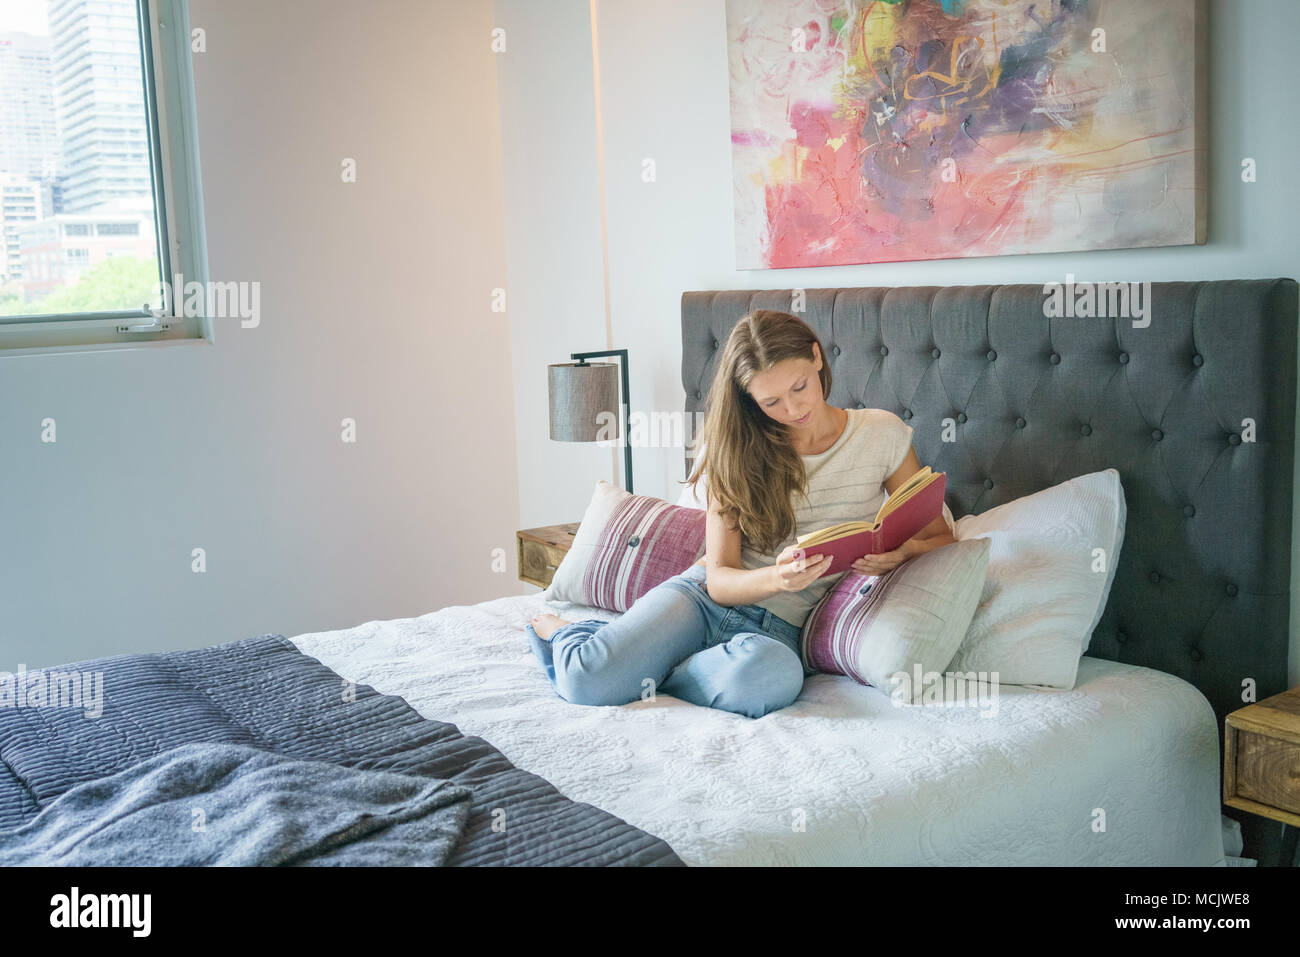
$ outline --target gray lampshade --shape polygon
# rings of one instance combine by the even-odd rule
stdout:
[[[548,387],[550,410],[550,438],[557,441],[586,442],[618,438],[620,416],[619,367],[617,363],[589,362],[582,365],[576,363],[548,364]],[[605,434],[599,434],[603,423],[605,427]],[[602,412],[610,415],[600,419]]]

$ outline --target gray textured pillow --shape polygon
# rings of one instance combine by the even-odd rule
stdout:
[[[976,610],[983,589],[990,548],[987,539],[974,539],[935,548],[878,577],[847,572],[810,612],[800,635],[805,667],[817,672],[847,675],[860,683],[874,686],[909,704],[919,701],[923,683],[914,681],[903,684],[911,693],[899,696],[890,677],[900,671],[911,677],[918,666],[921,673],[945,671],[961,644]]]

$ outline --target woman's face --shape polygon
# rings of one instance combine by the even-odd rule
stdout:
[[[814,360],[802,359],[789,359],[775,365],[770,369],[755,375],[747,390],[759,407],[771,418],[795,429],[807,429],[819,421],[825,403],[818,374],[822,365],[820,352],[814,343]]]

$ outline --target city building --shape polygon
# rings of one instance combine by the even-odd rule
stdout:
[[[50,38],[21,32],[0,32],[0,173],[13,173],[40,180],[55,176],[59,173],[60,140],[56,117]]]
[[[25,176],[9,173],[0,172],[0,285],[21,280],[23,276],[22,264],[18,234],[21,228],[44,218],[42,208],[44,204],[43,192],[40,183]]]
[[[152,198],[148,129],[145,110],[136,4],[130,0],[50,0],[48,11],[56,108],[62,143],[63,173],[63,209],[70,213],[83,213],[113,199]]]
[[[101,211],[80,214],[66,213],[26,225],[17,230],[22,273],[21,286],[24,299],[29,302],[39,300],[59,288],[76,282],[82,274],[107,259],[117,256],[134,256],[144,259],[156,257],[157,251],[150,203],[137,201],[111,204]]]

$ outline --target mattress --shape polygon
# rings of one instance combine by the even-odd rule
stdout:
[[[793,705],[756,720],[666,697],[609,707],[577,706],[558,698],[531,652],[523,628],[534,614],[551,611],[568,620],[619,618],[619,613],[545,600],[536,594],[447,607],[417,618],[371,622],[344,630],[299,635],[290,641],[346,678],[401,697],[428,719],[454,722],[464,734],[482,736],[519,767],[548,779],[567,797],[602,809],[664,840],[689,865],[1223,865],[1217,727],[1211,705],[1196,687],[1168,673],[1084,656],[1073,691],[1001,686],[996,706],[895,706],[886,693],[840,676],[813,675]]]

